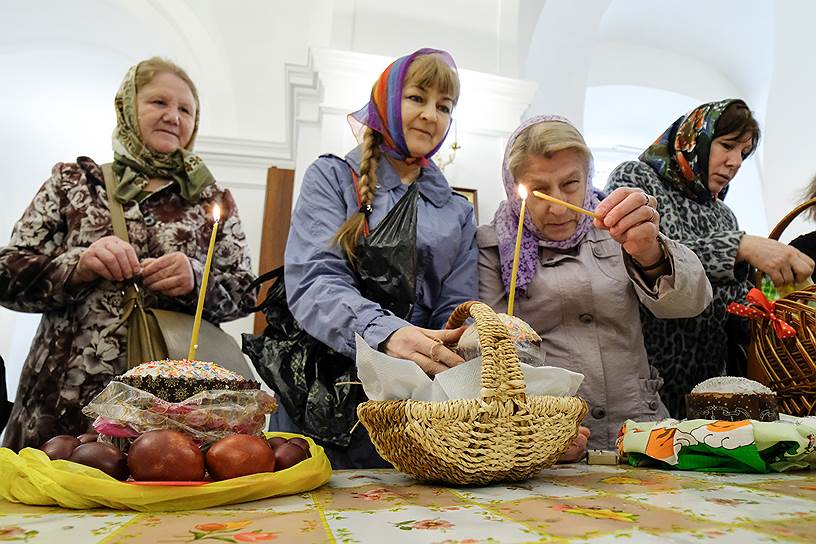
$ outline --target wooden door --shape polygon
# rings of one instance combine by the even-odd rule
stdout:
[[[259,273],[263,273],[283,265],[285,248],[290,224],[293,195],[294,179],[294,170],[282,169],[271,167],[267,173],[267,177],[260,256],[259,261]],[[265,316],[260,312],[255,314],[254,330],[256,334],[261,334],[266,324]],[[264,299],[268,285],[262,289],[258,296],[259,301]]]

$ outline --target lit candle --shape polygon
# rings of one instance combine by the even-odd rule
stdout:
[[[213,215],[214,221],[200,288],[188,356],[188,360],[195,360],[196,351],[198,346],[198,338],[208,280],[208,277],[211,266],[219,220],[220,220],[220,208],[216,204],[213,209]]]
[[[521,199],[521,206],[520,210],[516,242],[512,269],[507,312],[509,316],[513,316],[514,301],[519,261],[520,249],[523,229],[526,200],[528,194],[526,188],[520,184],[518,186],[518,193]]]

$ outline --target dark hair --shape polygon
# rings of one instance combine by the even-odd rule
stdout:
[[[752,140],[752,147],[749,156],[756,150],[760,136],[760,129],[758,123],[746,103],[740,100],[736,100],[725,109],[717,121],[713,137],[713,139],[729,134],[736,133],[739,140],[743,140],[745,136],[750,135]]]

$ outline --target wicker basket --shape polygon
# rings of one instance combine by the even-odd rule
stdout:
[[[777,300],[774,305],[774,314],[797,330],[797,336],[782,340],[776,336],[771,322],[766,319],[751,321],[752,342],[749,348],[750,354],[762,367],[768,378],[768,386],[776,392],[781,412],[799,416],[816,415],[816,309],[808,304],[816,302],[816,285],[812,285]],[[816,199],[812,199],[796,207],[776,225],[769,236],[769,239],[778,240],[785,228],[801,213],[812,206],[816,205]],[[761,284],[762,273],[757,271],[755,278],[756,287]]]
[[[496,481],[522,480],[553,464],[575,439],[579,425],[587,411],[586,401],[576,397],[526,396],[526,386],[513,341],[509,339],[507,330],[488,306],[479,302],[467,302],[457,308],[448,321],[448,328],[460,326],[470,316],[475,318],[483,356],[480,398],[430,402],[408,400],[367,401],[358,406],[357,412],[379,454],[401,471],[420,479],[458,484],[484,484]]]

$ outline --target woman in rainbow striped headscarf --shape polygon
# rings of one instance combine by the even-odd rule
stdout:
[[[431,49],[422,49],[392,62],[375,82],[367,105],[348,118],[361,144],[343,158],[323,154],[307,169],[293,215],[285,256],[285,281],[288,303],[294,317],[309,334],[351,360],[355,357],[355,335],[361,336],[368,345],[395,357],[412,360],[431,376],[463,361],[444,344],[457,341],[461,331],[442,330],[451,311],[460,303],[477,297],[477,255],[473,209],[467,200],[454,193],[431,158],[444,142],[459,95],[459,81],[454,61],[448,53]],[[388,255],[409,252],[409,259],[389,263],[392,274],[375,286],[362,273],[370,246],[387,225],[398,227],[396,237],[402,245]],[[387,466],[372,448],[364,428],[360,425],[350,437],[348,446],[326,448],[334,467]],[[301,424],[305,414],[291,414]],[[389,260],[377,257],[376,263]]]

